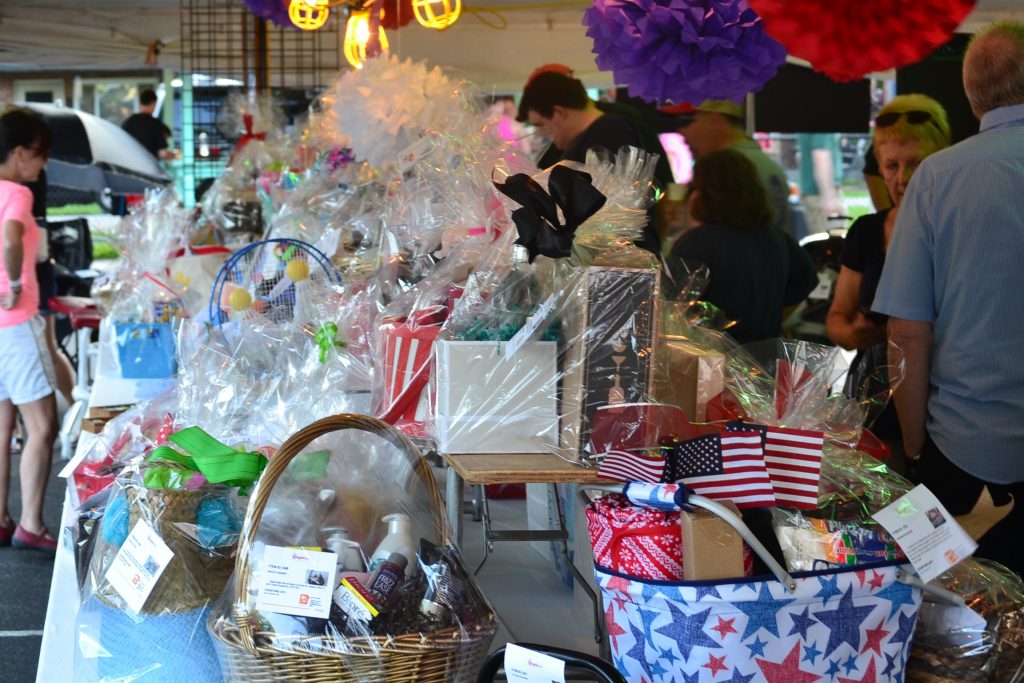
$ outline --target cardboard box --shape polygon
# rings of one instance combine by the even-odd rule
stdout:
[[[721,353],[701,348],[683,337],[661,335],[658,340],[656,351],[656,362],[658,370],[654,385],[653,398],[658,402],[679,406],[692,422],[706,422],[706,406],[710,400],[721,394],[725,387],[724,379],[725,357]]]
[[[438,340],[435,344],[437,391],[435,419],[438,448],[441,453],[547,453],[558,440],[557,385],[557,342],[526,342],[510,356],[506,353],[509,343]]]
[[[744,542],[741,536],[726,522],[714,514],[702,509],[695,509],[693,513],[681,512],[680,519],[683,565],[683,580],[688,581],[725,579],[745,576]],[[733,505],[727,504],[739,516],[739,511]]]
[[[603,405],[634,403],[648,400],[653,389],[658,297],[660,292],[660,270],[592,266],[587,269],[582,282],[578,305],[566,306],[563,321],[563,339],[567,342],[561,360],[562,379],[560,412],[562,416],[560,444],[563,449],[578,453],[589,452],[590,432],[596,410]]]

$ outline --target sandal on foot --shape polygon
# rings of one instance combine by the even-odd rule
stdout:
[[[12,541],[12,537],[15,531],[16,527],[13,523],[10,527],[4,527],[0,526],[0,547],[6,547],[11,545]]]
[[[49,531],[44,528],[42,532],[38,534],[33,534],[27,531],[19,524],[14,531],[11,541],[13,547],[21,549],[29,549],[52,553],[56,552],[57,544],[56,540],[50,535]]]

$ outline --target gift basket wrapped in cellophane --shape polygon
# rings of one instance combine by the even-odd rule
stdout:
[[[472,275],[439,334],[435,349],[436,407],[430,429],[442,451],[453,453],[492,452],[526,453],[554,451],[574,461],[587,444],[586,433],[597,405],[637,401],[648,395],[652,376],[651,349],[657,324],[658,264],[653,255],[634,246],[644,227],[654,158],[627,147],[611,160],[591,155],[585,164],[561,164],[537,175],[513,174],[494,184],[508,199],[516,235],[504,235],[493,245],[490,257]]]
[[[917,634],[906,666],[908,683],[941,683],[982,682],[1009,683],[1024,680],[1024,584],[1019,576],[995,562],[979,559],[967,559],[939,576],[935,583],[964,598],[967,606],[952,606],[925,599],[917,628]]]
[[[241,523],[242,496],[266,466],[266,453],[249,446],[232,447],[220,442],[196,426],[174,432],[143,461],[133,461],[121,473],[108,495],[105,511],[94,534],[94,546],[82,587],[82,601],[76,620],[75,672],[77,681],[113,681],[141,679],[158,682],[215,680],[220,672],[215,654],[204,628],[205,621],[230,576]]]
[[[191,314],[198,305],[196,292],[169,276],[171,261],[175,254],[186,251],[194,230],[190,216],[180,205],[172,189],[147,191],[144,202],[123,220],[112,242],[121,256],[117,269],[97,280],[92,286],[92,294],[105,314],[101,338],[109,342],[109,348],[100,351],[109,353],[118,374],[124,378],[151,379],[171,377],[176,369],[174,346],[174,326],[178,320]]]
[[[276,453],[253,492],[244,518],[234,576],[208,622],[227,681],[404,681],[420,683],[474,680],[496,630],[496,617],[453,547],[442,501],[429,465],[410,441],[395,429],[371,417],[345,414],[319,420],[294,434]]]

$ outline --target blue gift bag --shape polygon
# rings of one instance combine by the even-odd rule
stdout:
[[[122,377],[129,379],[156,379],[170,377],[176,373],[175,343],[174,329],[170,323],[115,323],[115,338]]]

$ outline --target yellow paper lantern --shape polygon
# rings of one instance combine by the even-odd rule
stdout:
[[[343,52],[346,59],[353,67],[360,69],[366,59],[366,50],[370,34],[370,10],[352,10],[346,28],[343,45]],[[378,35],[381,49],[385,53],[389,48],[389,44],[383,27],[379,27]]]
[[[461,15],[461,0],[413,0],[412,4],[415,17],[422,26],[438,30],[443,30],[454,24]]]
[[[329,17],[330,11],[326,2],[318,2],[312,4],[306,0],[291,0],[288,9],[289,18],[296,27],[306,31],[316,30],[324,26]]]

